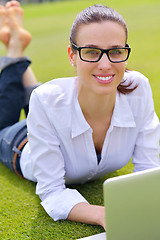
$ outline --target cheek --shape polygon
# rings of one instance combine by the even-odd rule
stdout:
[[[117,71],[118,71],[120,75],[124,75],[125,69],[126,69],[126,65],[123,61],[123,63],[119,63],[117,66]]]
[[[120,63],[119,66],[116,67],[117,73],[117,79],[116,77],[117,81],[116,79],[118,86],[120,83],[123,79],[126,67],[127,66],[123,63]]]
[[[89,68],[88,63],[85,62],[80,60],[79,58],[76,63],[77,73],[77,75],[82,76],[84,76],[88,74],[89,72]]]

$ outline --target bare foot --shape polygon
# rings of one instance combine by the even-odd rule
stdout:
[[[11,57],[19,57],[23,56],[24,49],[25,49],[30,42],[32,38],[30,33],[23,28],[23,11],[19,3],[20,2],[14,1],[9,1],[11,2],[7,2],[6,6],[7,14],[9,20],[10,32],[10,40],[8,46],[8,56]]]
[[[0,5],[0,41],[2,41],[6,46],[7,47],[9,42],[10,34],[9,26],[8,23],[7,14],[6,10],[4,6]]]

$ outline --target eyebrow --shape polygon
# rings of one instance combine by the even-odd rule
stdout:
[[[112,48],[122,48],[126,46],[120,45],[113,45]]]
[[[88,44],[83,47],[99,48],[101,48],[99,46],[92,44]],[[117,48],[123,48],[125,46],[119,45],[114,45],[112,46],[108,49]]]
[[[96,45],[91,44],[87,44],[86,46],[85,44],[85,47],[89,47],[98,48],[98,46]]]

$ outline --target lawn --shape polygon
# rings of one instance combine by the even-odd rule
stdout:
[[[35,195],[35,184],[26,180],[21,179],[0,163],[0,239],[7,240],[35,239],[38,240],[61,240],[74,239],[102,232],[102,228],[98,226],[92,226],[84,224],[65,221],[54,222],[45,212],[41,206],[39,197]],[[33,38],[32,42],[25,52],[32,60],[32,67],[39,82],[45,82],[54,78],[74,75],[75,73],[69,63],[67,56],[67,47],[69,40],[70,27],[77,13],[84,8],[97,2],[92,0],[82,0],[80,1],[69,1],[46,3],[34,5],[34,4],[24,6],[25,18],[24,25],[32,34]],[[132,49],[130,60],[128,62],[128,68],[140,71],[150,79],[150,83],[153,91],[153,96],[155,104],[155,109],[160,118],[160,103],[159,99],[160,91],[160,49],[159,45],[160,39],[160,13],[159,15],[160,4],[159,0],[112,0],[104,1],[98,1],[98,2],[109,5],[121,13],[127,22],[129,30],[129,43]],[[134,170],[131,161],[126,167],[108,175],[96,181],[84,185],[72,186],[78,189],[90,203],[103,205],[103,201],[102,186],[103,182],[106,178],[128,173]],[[2,44],[0,44],[1,55],[5,54],[5,50]]]

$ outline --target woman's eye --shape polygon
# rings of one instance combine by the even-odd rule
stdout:
[[[112,55],[118,55],[122,54],[122,51],[119,49],[114,49],[116,50],[111,50],[110,53]]]
[[[91,49],[87,50],[86,49],[86,54],[94,55],[98,55],[99,53],[99,52],[95,50],[89,50]]]

